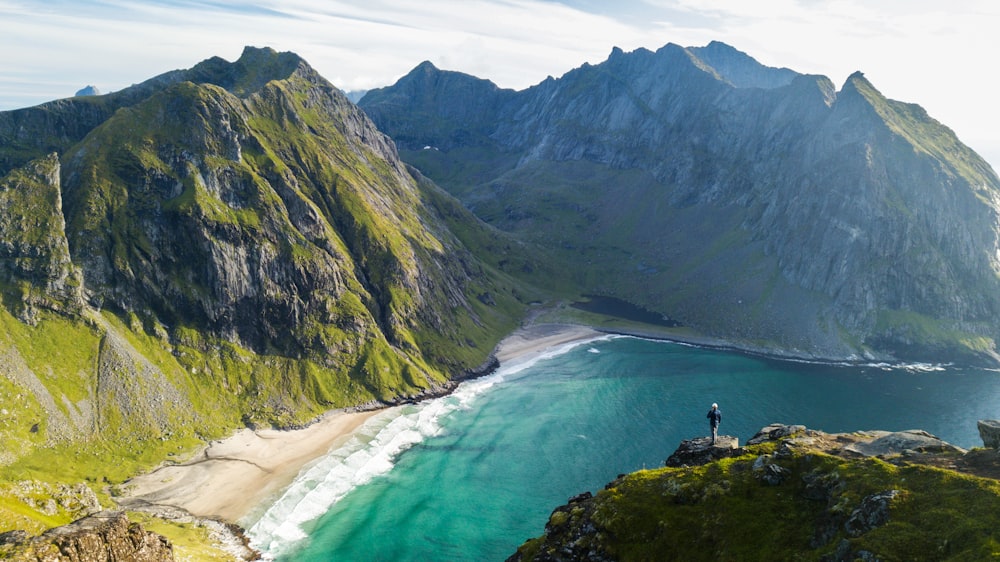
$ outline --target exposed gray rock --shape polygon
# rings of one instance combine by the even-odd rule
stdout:
[[[751,445],[760,444],[767,441],[778,440],[806,431],[805,425],[790,425],[775,423],[767,426],[758,431],[746,444]]]
[[[711,437],[698,438],[682,441],[676,450],[665,460],[665,466],[677,467],[702,465],[720,459],[738,455],[740,451],[737,438],[732,436],[718,435],[715,445],[711,443]]]
[[[988,448],[1000,449],[1000,420],[979,420],[977,423],[979,433],[984,443],[984,446]]]
[[[414,154],[412,160],[491,224],[571,251],[566,259],[596,281],[585,289],[621,298],[714,336],[747,343],[763,342],[788,354],[827,358],[900,357],[939,362],[953,359],[996,364],[997,353],[967,344],[971,341],[1000,341],[1000,261],[1000,181],[988,164],[918,106],[886,99],[860,72],[850,75],[839,92],[829,78],[766,67],[725,44],[696,48],[669,44],[657,50],[613,51],[604,63],[583,66],[520,92],[499,89],[490,83],[424,63],[391,87],[370,91],[359,103],[381,128]],[[947,333],[968,334],[950,339],[928,338],[920,323],[929,321]],[[429,145],[443,148],[430,162],[420,148]],[[627,221],[629,234],[617,227]]]
[[[871,441],[861,441],[849,444],[844,447],[843,451],[869,457],[880,456],[888,456],[903,453],[908,451],[921,452],[951,452],[965,454],[965,450],[940,439],[923,430],[908,430],[899,432],[885,433]]]
[[[752,470],[755,477],[767,484],[774,486],[779,485],[785,481],[790,474],[789,470],[779,465],[772,462],[772,457],[768,455],[760,455],[754,462],[752,466]]]
[[[808,500],[828,502],[832,496],[839,492],[845,486],[844,481],[838,473],[834,472],[811,472],[803,475],[803,480],[806,485],[804,495]]]
[[[23,542],[30,538],[30,536],[26,531],[20,530],[13,530],[0,533],[0,545],[14,544]]]
[[[877,562],[881,559],[872,552],[865,550],[853,551],[852,546],[849,540],[844,539],[839,542],[837,547],[834,552],[821,558],[821,562]]]
[[[95,86],[91,85],[88,85],[83,88],[79,90],[75,93],[75,96],[92,96],[101,95],[101,91]]]
[[[889,508],[891,503],[899,494],[899,490],[890,490],[864,497],[860,506],[853,511],[844,525],[845,530],[851,537],[857,537],[873,529],[883,525],[889,521]]]

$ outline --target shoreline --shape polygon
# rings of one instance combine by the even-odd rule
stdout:
[[[121,508],[157,513],[174,513],[179,509],[199,518],[215,519],[245,527],[252,517],[257,515],[279,496],[309,464],[347,442],[364,423],[393,405],[383,407],[361,410],[336,410],[328,412],[304,428],[289,430],[243,428],[224,438],[210,442],[185,462],[163,465],[147,473],[133,477],[125,485],[125,494],[115,498]],[[571,324],[534,324],[519,328],[507,336],[497,345],[494,355],[500,364],[528,360],[556,346],[601,337],[605,333],[589,327]]]
[[[875,364],[886,364],[894,366],[910,365],[896,359],[881,357],[854,358],[850,357],[830,357],[746,344],[742,345],[731,341],[708,336],[679,334],[652,329],[646,330],[621,327],[605,328],[596,326],[591,329],[604,334],[626,336],[656,341],[667,342],[709,350],[736,353],[769,360],[826,365],[863,366]]]
[[[351,408],[329,411],[305,427],[288,430],[242,428],[228,437],[210,442],[183,463],[162,465],[153,471],[131,478],[125,485],[123,494],[115,498],[120,508],[146,512],[168,519],[178,519],[178,512],[212,523],[229,525],[230,539],[236,546],[228,549],[239,558],[252,559],[253,551],[246,551],[246,536],[242,534],[295,480],[309,465],[347,442],[367,420],[397,404],[386,404],[373,408]],[[624,327],[602,327],[569,322],[536,322],[529,321],[500,340],[490,357],[492,368],[456,379],[443,387],[429,392],[416,399],[400,400],[400,404],[416,402],[449,394],[463,381],[485,376],[498,368],[531,360],[557,347],[616,335],[668,342],[702,348],[748,354],[775,360],[823,363],[856,364],[872,361],[830,360],[747,348],[714,338]]]
[[[228,437],[210,442],[190,459],[182,463],[163,465],[147,473],[133,477],[125,483],[125,494],[115,499],[122,508],[153,512],[180,509],[200,518],[218,519],[238,525],[290,485],[306,465],[346,442],[363,423],[382,410],[353,411],[335,410],[325,414],[317,421],[304,428],[289,430],[243,428]]]
[[[115,499],[122,508],[154,512],[181,509],[196,517],[215,519],[245,526],[252,515],[257,515],[290,485],[306,466],[347,442],[367,420],[396,404],[388,404],[376,408],[335,410],[328,412],[304,428],[289,430],[243,428],[228,437],[210,442],[184,463],[163,465],[152,471],[132,478],[126,484],[126,493]],[[499,342],[492,355],[500,366],[530,360],[556,347],[611,335],[618,335],[670,342],[702,348],[748,354],[770,359],[819,363],[858,364],[871,361],[833,360],[752,349],[714,338],[621,327],[609,328],[571,323],[532,322],[515,330]],[[421,398],[427,399],[449,394],[460,382],[488,374],[479,373],[459,379],[439,391],[432,391]]]

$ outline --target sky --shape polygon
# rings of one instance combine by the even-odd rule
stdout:
[[[769,66],[828,76],[839,88],[850,74],[859,70],[888,98],[919,104],[1000,171],[1000,118],[994,58],[1000,49],[1000,3],[993,0],[579,0],[282,0],[0,0],[0,111],[30,106],[71,95],[88,84],[109,93],[171,70],[191,67],[212,55],[235,61],[246,45],[296,52],[334,84],[347,92],[390,85],[422,61],[490,80],[503,88],[523,89],[582,65],[604,61],[615,46],[629,52],[640,47],[655,50],[664,45],[703,46],[714,40],[725,42]]]

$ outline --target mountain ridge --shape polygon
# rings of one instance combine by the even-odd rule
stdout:
[[[488,112],[464,105],[464,95],[428,78],[413,99],[432,98],[452,111],[468,111],[461,126],[451,127],[426,105],[402,103],[417,86],[410,74],[391,87],[371,91],[358,103],[388,135],[405,128],[401,156],[455,195],[481,218],[500,229],[559,247],[565,264],[583,284],[583,291],[620,298],[670,317],[703,334],[820,359],[891,359],[996,364],[998,334],[997,223],[1000,182],[990,166],[918,106],[888,100],[859,72],[850,75],[839,92],[827,78],[767,67],[723,43],[692,49],[669,44],[657,50],[615,51],[600,65],[587,64],[522,91],[505,93]],[[451,83],[477,80],[449,74]],[[432,141],[439,150],[421,150]]]

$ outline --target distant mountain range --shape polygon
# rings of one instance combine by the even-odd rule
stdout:
[[[699,49],[668,45],[658,50],[614,51],[603,64],[586,65],[522,91],[500,89],[491,82],[422,63],[391,87],[369,91],[359,104],[378,126],[398,143],[402,158],[459,198],[480,218],[508,233],[555,248],[584,291],[624,299],[673,319],[690,328],[753,348],[827,359],[899,358],[912,360],[996,363],[1000,311],[999,180],[988,164],[918,106],[887,99],[858,71],[838,91],[828,78],[767,67],[728,45],[715,42]]]

